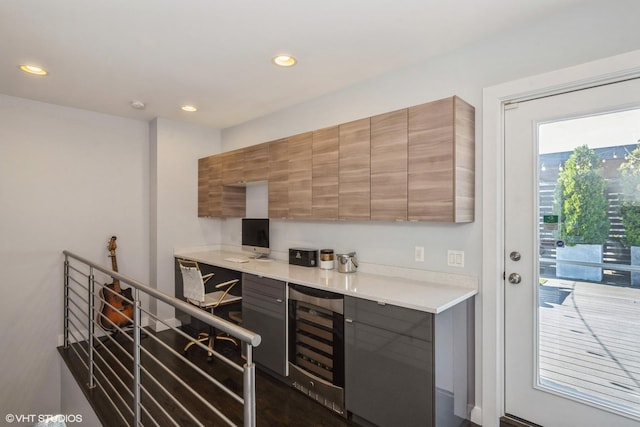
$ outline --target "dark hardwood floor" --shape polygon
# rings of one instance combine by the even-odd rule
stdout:
[[[142,392],[142,403],[146,410],[141,413],[143,425],[155,425],[149,417],[153,417],[160,426],[173,425],[166,416],[165,411],[175,418],[180,426],[198,425],[187,414],[185,410],[195,415],[206,426],[221,426],[226,424],[208,409],[192,392],[172,375],[175,375],[203,396],[216,407],[224,408],[224,413],[236,425],[243,425],[243,408],[238,402],[229,397],[157,342],[154,336],[181,354],[185,339],[172,331],[164,331],[142,339],[141,363],[157,380],[152,379],[146,372],[141,373],[142,386],[155,396],[155,402],[148,397],[146,392]],[[88,377],[85,352],[87,348],[86,342],[76,344],[66,349],[60,346],[59,351],[104,426],[123,426],[128,425],[113,407],[107,396],[111,398],[128,421],[132,424],[130,386],[133,380],[126,371],[131,369],[132,363],[129,340],[123,336],[116,336],[117,341],[122,343],[127,352],[107,340],[104,345],[96,344],[100,357],[96,357],[96,377],[99,383],[106,384],[105,378],[109,378],[125,401],[120,401],[115,391],[105,386],[104,390],[99,387],[87,388]],[[256,398],[257,426],[336,427],[353,426],[357,424],[338,415],[300,393],[288,385],[258,369],[256,377]],[[207,362],[206,351],[192,347],[188,359],[233,391],[241,394],[242,374],[218,360]],[[216,349],[231,359],[241,363],[239,350],[229,342],[217,341]],[[179,397],[185,408],[181,408],[160,391],[163,387],[171,395]],[[171,372],[164,371],[153,359],[158,359],[169,368]],[[471,422],[463,426],[475,426]]]

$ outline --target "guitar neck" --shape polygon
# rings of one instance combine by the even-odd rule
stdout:
[[[112,264],[112,270],[116,272],[118,272],[117,260],[116,259],[115,250],[114,253],[110,255]]]
[[[116,250],[117,246],[116,242],[117,236],[112,236],[108,244],[109,257],[111,258],[112,266],[112,271],[118,272],[118,269],[116,257]],[[114,291],[120,293],[120,283],[118,279],[113,278],[113,283]]]

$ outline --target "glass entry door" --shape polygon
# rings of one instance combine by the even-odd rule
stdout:
[[[640,265],[640,224],[640,81],[633,80],[520,103],[505,109],[505,407],[508,414],[545,426],[637,426],[640,422]]]

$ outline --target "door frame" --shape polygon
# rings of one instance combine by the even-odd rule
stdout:
[[[504,149],[505,145],[504,130],[504,106],[509,103],[547,96],[640,76],[640,50],[630,52],[559,70],[509,82],[483,89],[482,202],[483,259],[482,264],[481,300],[482,304],[482,386],[480,406],[482,414],[475,414],[473,421],[487,427],[498,427],[500,417],[504,416],[504,278]]]

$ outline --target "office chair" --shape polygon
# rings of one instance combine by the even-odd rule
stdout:
[[[183,280],[183,295],[189,303],[204,310],[210,311],[213,315],[216,308],[241,301],[243,297],[230,294],[230,290],[239,282],[238,278],[215,285],[215,292],[205,293],[205,284],[214,276],[213,272],[203,276],[197,262],[186,260],[178,260]],[[209,333],[199,333],[196,341],[203,343],[208,340],[208,346],[210,350],[208,354],[208,360],[211,361],[215,338],[229,341],[233,343],[237,346],[238,342],[233,338],[224,333],[216,335],[211,326]],[[186,356],[188,349],[196,343],[190,340],[183,349]],[[237,318],[235,312],[233,317]]]

